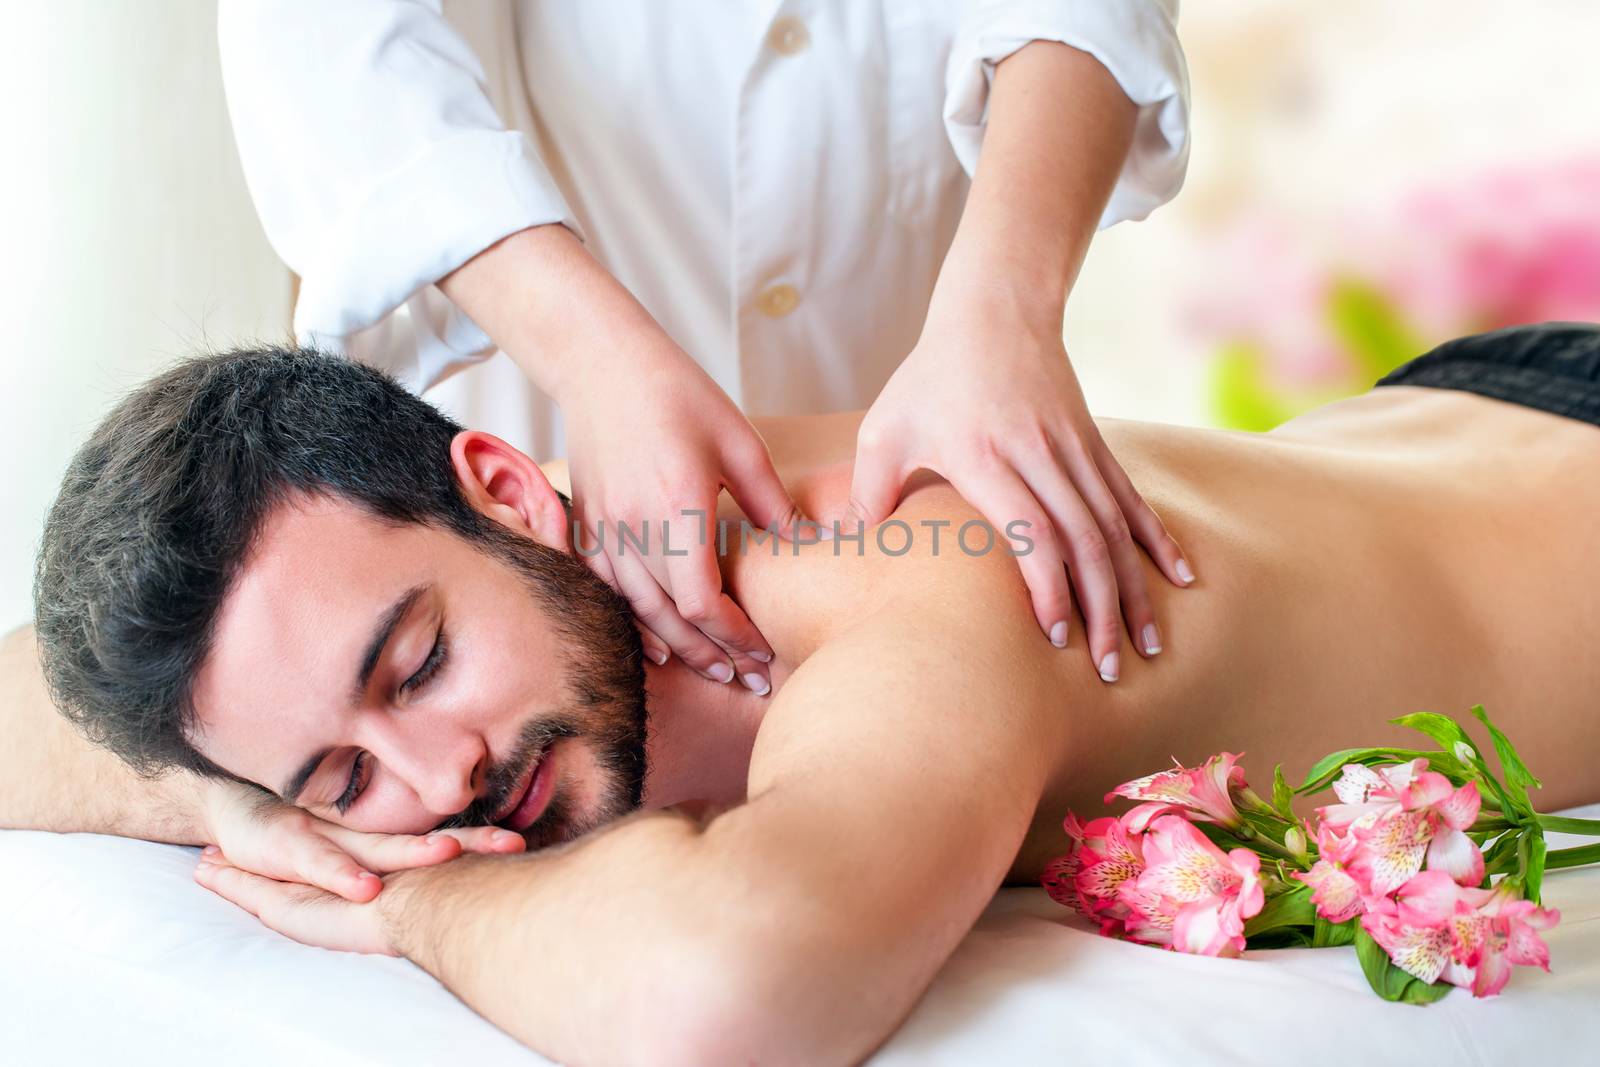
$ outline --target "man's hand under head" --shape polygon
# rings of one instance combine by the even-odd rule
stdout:
[[[289,936],[324,947],[383,952],[368,940],[328,942],[319,938],[320,924],[305,938],[294,928],[282,928],[259,909],[269,900],[272,917],[283,915],[285,901],[311,902],[321,895],[359,904],[373,900],[383,886],[380,875],[445,862],[466,852],[506,853],[523,851],[522,836],[493,826],[464,827],[422,835],[365,833],[322,820],[261,790],[232,782],[216,781],[204,785],[202,819],[211,844],[203,852],[197,879]],[[269,886],[243,898],[227,890],[239,885],[251,888],[259,882]],[[238,872],[219,880],[205,877],[220,870]]]

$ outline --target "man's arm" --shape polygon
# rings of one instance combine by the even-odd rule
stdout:
[[[0,639],[0,736],[6,739],[0,747],[0,828],[102,833],[184,844],[205,844],[200,807],[207,784],[193,774],[175,771],[157,779],[142,778],[112,753],[92,744],[54,707],[43,679],[32,628],[23,627]]]
[[[905,562],[896,587],[921,591],[895,599],[814,654],[785,685],[763,723],[750,771],[750,801],[702,826],[671,813],[644,814],[559,851],[399,874],[378,900],[394,947],[439,977],[470,1006],[535,1049],[566,1062],[826,1062],[860,1060],[901,1022],[1003,880],[1030,823],[1064,725],[1019,575],[1002,556]]]

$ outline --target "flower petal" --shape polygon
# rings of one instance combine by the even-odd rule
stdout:
[[[1475,782],[1468,782],[1436,806],[1443,823],[1452,829],[1464,831],[1471,828],[1478,816],[1481,805],[1481,797]]]
[[[1445,873],[1456,882],[1464,886],[1477,886],[1484,878],[1485,862],[1481,850],[1462,830],[1448,827],[1440,829],[1429,843],[1426,854],[1426,863],[1429,870]]]

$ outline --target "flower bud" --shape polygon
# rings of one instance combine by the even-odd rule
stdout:
[[[1477,754],[1473,747],[1464,741],[1456,741],[1453,747],[1453,753],[1456,759],[1463,764],[1470,765],[1477,759]]]
[[[1303,830],[1296,826],[1288,829],[1284,836],[1284,846],[1292,853],[1297,856],[1305,856],[1307,849],[1307,838]]]

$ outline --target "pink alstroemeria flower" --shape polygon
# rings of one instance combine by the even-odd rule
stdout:
[[[1125,783],[1105,796],[1108,804],[1115,796],[1144,802],[1125,815],[1126,825],[1132,832],[1141,833],[1159,816],[1175,812],[1193,820],[1213,822],[1231,829],[1243,826],[1243,820],[1234,803],[1232,792],[1246,787],[1243,771],[1237,766],[1238,756],[1225,752],[1211,758],[1201,768],[1186,768],[1175,762],[1174,769],[1153,774]]]
[[[1244,947],[1243,922],[1259,912],[1265,901],[1259,877],[1260,857],[1244,848],[1225,854],[1184,818],[1168,814],[1155,818],[1143,838],[1144,871],[1134,880],[1122,882],[1119,896],[1130,912],[1124,924],[1129,937],[1146,943],[1166,945],[1177,951],[1213,956],[1240,954]]]
[[[1349,872],[1348,867],[1359,851],[1360,843],[1354,834],[1340,836],[1324,822],[1318,825],[1316,832],[1319,858],[1309,872],[1294,872],[1293,877],[1313,887],[1311,900],[1320,916],[1331,923],[1343,923],[1363,911],[1363,885]]]
[[[1549,950],[1538,932],[1554,927],[1560,920],[1559,910],[1542,908],[1516,895],[1504,880],[1493,889],[1460,887],[1443,871],[1423,871],[1401,888],[1394,906],[1394,924],[1415,929],[1431,929],[1444,932],[1447,956],[1437,969],[1437,976],[1480,997],[1495,996],[1506,986],[1513,965],[1533,965],[1549,970]],[[1374,932],[1373,937],[1389,952],[1389,946]],[[1396,959],[1395,963],[1410,973],[1416,973]],[[1432,971],[1432,956],[1425,971]]]
[[[1140,838],[1128,832],[1122,821],[1112,817],[1102,817],[1084,825],[1069,811],[1063,826],[1072,843],[1068,854],[1046,864],[1041,881],[1051,898],[1098,922],[1104,935],[1113,935],[1119,932],[1130,911],[1118,898],[1122,884],[1136,878],[1144,869]]]
[[[1318,808],[1319,819],[1332,831],[1355,839],[1357,846],[1345,867],[1372,897],[1394,892],[1424,868],[1443,870],[1463,886],[1480,883],[1485,869],[1482,853],[1465,833],[1477,818],[1481,802],[1475,782],[1455,789],[1443,775],[1427,770],[1427,760],[1419,758],[1405,764],[1374,768],[1348,763],[1333,788],[1341,803]]]

